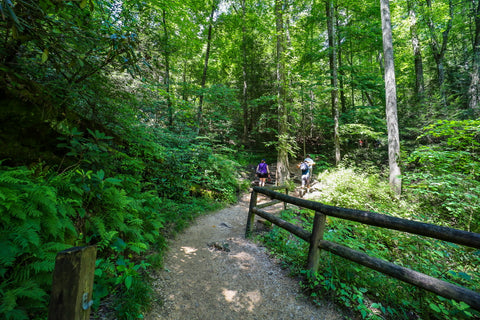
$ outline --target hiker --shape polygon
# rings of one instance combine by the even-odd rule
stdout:
[[[268,165],[265,161],[265,159],[262,159],[260,163],[258,165],[256,171],[256,173],[260,180],[259,185],[261,187],[265,186],[266,179],[270,176],[270,173]]]
[[[307,190],[310,186],[310,183],[313,176],[313,165],[315,165],[315,163],[314,161],[308,153],[304,161],[308,166],[308,173],[307,186]]]
[[[301,187],[303,190],[306,186],[308,190],[309,184],[309,172],[310,174],[308,163],[304,160],[298,165],[297,166],[301,171]]]

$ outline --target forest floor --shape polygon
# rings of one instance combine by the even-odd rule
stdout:
[[[154,279],[154,299],[151,311],[144,316],[146,320],[168,319],[173,320],[190,319],[209,320],[236,319],[240,320],[261,319],[345,319],[345,312],[330,302],[326,301],[320,305],[314,303],[302,293],[298,279],[292,278],[276,259],[269,255],[265,247],[244,237],[250,194],[245,194],[236,205],[199,218],[191,227],[171,241],[164,262],[164,268],[151,275]],[[267,200],[259,194],[259,202]]]

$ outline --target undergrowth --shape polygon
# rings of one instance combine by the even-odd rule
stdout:
[[[148,269],[161,265],[167,239],[183,229],[199,215],[235,201],[237,194],[243,187],[237,180],[237,164],[228,157],[229,150],[216,150],[214,145],[203,143],[194,145],[185,138],[172,135],[167,140],[175,146],[158,144],[148,132],[143,133],[144,140],[126,147],[113,143],[113,138],[97,131],[81,132],[75,128],[63,128],[64,135],[58,147],[66,150],[64,159],[55,167],[40,163],[27,167],[11,167],[0,165],[0,319],[46,319],[56,254],[60,251],[75,246],[96,245],[97,253],[93,299],[93,308],[97,311],[102,302],[109,300],[117,319],[140,319],[149,304]]]
[[[302,287],[316,302],[326,299],[332,300],[355,312],[361,319],[466,319],[479,317],[480,313],[464,303],[446,299],[339,257],[327,252],[321,254],[319,272],[315,273],[305,270],[308,248],[308,243],[275,226],[269,233],[260,236],[271,252],[281,258],[295,276],[303,276]],[[455,283],[477,292],[480,292],[480,251],[442,241],[391,230],[368,226],[336,218],[327,217],[324,239],[364,252],[371,256],[392,262],[449,282]],[[432,218],[422,219],[429,215],[414,203],[411,195],[398,199],[392,194],[388,185],[381,183],[379,177],[365,174],[342,168],[334,171],[327,171],[318,176],[321,183],[321,198],[316,200],[326,204],[353,209],[373,211],[399,217],[426,222],[435,222]],[[289,209],[281,213],[281,218],[311,231],[314,214],[311,210]]]

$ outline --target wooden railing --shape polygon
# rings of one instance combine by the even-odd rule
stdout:
[[[307,268],[313,271],[318,271],[320,250],[325,250],[349,260],[360,264],[398,279],[429,291],[446,298],[465,302],[475,309],[480,311],[480,294],[474,291],[465,288],[383,260],[369,256],[363,253],[330,241],[322,240],[326,221],[326,216],[330,216],[357,222],[368,225],[381,227],[429,237],[470,247],[480,249],[480,234],[390,216],[372,212],[335,207],[303,199],[297,198],[271,190],[254,186],[250,201],[245,236],[250,237],[252,232],[255,214],[292,233],[310,244]],[[305,208],[315,211],[313,229],[311,233],[295,225],[285,221],[261,209],[257,204],[257,196],[259,192],[273,199]]]

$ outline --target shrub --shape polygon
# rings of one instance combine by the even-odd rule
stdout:
[[[273,253],[280,255],[288,264],[294,274],[305,276],[304,287],[314,300],[327,297],[357,312],[362,318],[375,319],[387,318],[406,319],[413,317],[447,319],[463,319],[480,314],[467,305],[440,297],[327,252],[322,253],[319,272],[314,274],[303,270],[308,253],[306,244],[282,229],[274,228],[269,234],[262,236],[263,240]],[[323,239],[335,242],[366,253],[371,256],[386,260],[471,289],[480,292],[480,281],[479,252],[449,243],[396,231],[369,226],[336,218],[328,217]],[[352,169],[340,168],[320,174],[321,188],[322,192],[318,201],[329,205],[362,210],[373,211],[409,219],[420,219],[429,215],[412,202],[413,195],[398,200],[390,190],[388,184],[382,183],[378,177],[360,173]],[[311,231],[314,213],[308,210],[290,210],[281,214],[283,218]]]

